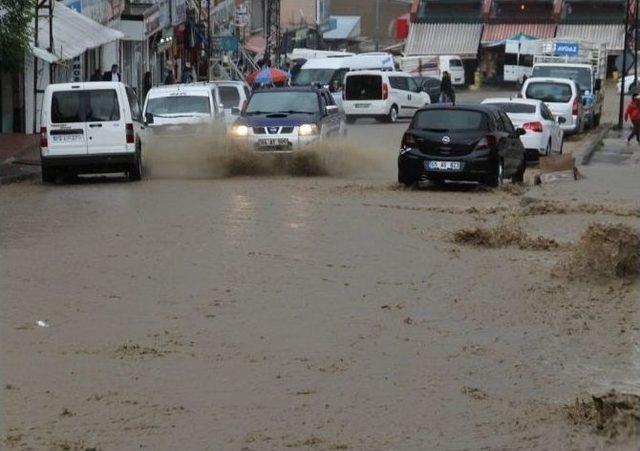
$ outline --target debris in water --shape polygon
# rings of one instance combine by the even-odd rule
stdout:
[[[519,220],[515,217],[504,218],[497,226],[489,228],[480,226],[472,229],[461,229],[453,233],[453,241],[462,244],[468,244],[480,247],[494,248],[505,247],[513,245],[517,246],[521,249],[538,250],[549,250],[558,248],[559,244],[555,240],[539,236],[535,238],[530,237],[524,230]]]
[[[574,404],[565,407],[565,411],[568,418],[573,424],[590,426],[596,433],[607,436],[610,440],[637,436],[640,431],[640,395],[620,393],[613,390],[603,396],[592,396],[591,400],[585,401],[577,399]]]
[[[586,278],[590,280],[594,278],[622,278],[634,276],[640,273],[640,233],[632,227],[622,224],[610,224],[594,223],[589,226],[571,252],[565,259],[560,262],[560,268],[564,270],[570,278]]]

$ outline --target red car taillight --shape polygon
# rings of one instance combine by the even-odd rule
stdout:
[[[46,127],[41,127],[40,134],[40,148],[47,148],[48,146],[47,131]]]
[[[521,127],[524,129],[533,132],[542,133],[543,131],[543,126],[541,122],[532,122],[526,123]]]
[[[479,140],[475,147],[475,150],[479,150],[488,149],[496,145],[497,141],[494,135],[487,135]]]
[[[384,83],[382,85],[382,94],[383,100],[384,100],[388,99],[389,93],[389,88],[388,84]]]
[[[572,115],[577,115],[579,114],[579,110],[580,100],[577,96],[574,100],[572,108]]]
[[[135,139],[134,132],[133,124],[129,123],[130,124],[126,124],[126,142],[127,144],[131,144],[135,143]]]

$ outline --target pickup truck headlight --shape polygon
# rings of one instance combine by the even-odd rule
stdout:
[[[306,136],[317,135],[318,133],[318,128],[316,124],[301,124],[299,128],[299,135],[302,136]]]
[[[231,133],[236,136],[240,136],[243,137],[248,136],[249,132],[249,128],[247,126],[243,125],[236,125],[231,128]]]

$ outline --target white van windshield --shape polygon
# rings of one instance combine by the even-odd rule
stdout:
[[[584,67],[556,66],[535,66],[532,73],[532,77],[564,78],[572,80],[576,82],[582,92],[591,89],[591,69]]]
[[[147,105],[146,112],[155,116],[190,115],[205,114],[210,115],[211,111],[210,106],[209,97],[205,96],[174,96],[150,98]]]
[[[382,77],[379,75],[352,75],[347,78],[345,92],[345,100],[382,100]]]
[[[112,89],[100,89],[102,90],[64,91],[57,91],[52,94],[51,113],[51,123],[93,122],[120,121],[120,109],[116,91]]]
[[[344,71],[333,69],[301,69],[294,81],[294,85],[301,86],[314,85],[312,84],[330,85],[336,79],[341,82],[340,74],[344,74]]]

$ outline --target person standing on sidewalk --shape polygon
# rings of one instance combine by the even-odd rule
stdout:
[[[440,90],[440,94],[439,103],[451,103],[455,105],[455,93],[452,84],[451,80],[450,75],[447,71],[444,71],[442,75]]]
[[[636,140],[640,145],[640,99],[638,99],[638,95],[639,94],[635,93],[632,95],[632,99],[625,111],[625,121],[631,121],[632,126],[632,130],[631,134],[627,137],[627,143],[630,143],[631,139],[635,136]]]

